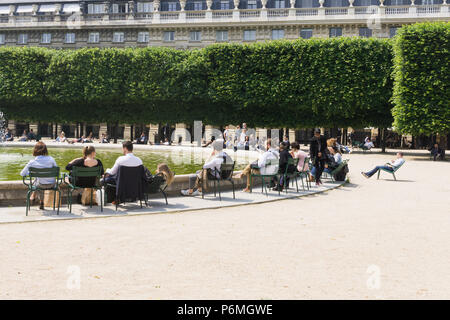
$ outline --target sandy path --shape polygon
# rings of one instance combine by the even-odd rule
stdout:
[[[69,298],[208,299],[235,299],[361,298],[365,299],[388,298],[450,298],[450,243],[448,239],[450,232],[450,163],[432,162],[409,156],[407,162],[398,172],[399,182],[363,178],[358,172],[390,159],[387,155],[350,155],[351,183],[342,188],[319,195],[258,205],[174,214],[0,225],[0,298]],[[80,288],[76,289],[75,277],[80,270]]]

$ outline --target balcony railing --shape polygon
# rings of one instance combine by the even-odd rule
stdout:
[[[63,27],[68,23],[88,26],[132,24],[140,25],[145,24],[163,24],[210,23],[236,22],[293,21],[325,21],[329,20],[349,22],[353,19],[357,20],[366,19],[375,14],[386,21],[392,19],[397,23],[398,19],[407,18],[425,19],[434,18],[450,21],[450,5],[418,5],[416,6],[370,6],[364,7],[360,6],[332,8],[291,8],[277,9],[273,8],[259,9],[222,10],[180,11],[163,11],[147,13],[106,13],[77,15],[66,14],[54,15],[56,14],[34,15],[29,14],[23,15],[10,15],[4,14],[0,15],[0,23],[2,28],[21,26]]]

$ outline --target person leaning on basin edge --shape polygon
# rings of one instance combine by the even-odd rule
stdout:
[[[225,160],[225,163],[232,163],[233,161],[227,153],[223,151],[223,144],[224,144],[222,139],[217,139],[212,143],[213,149],[211,155],[207,161],[206,161],[201,170],[196,171],[195,180],[193,187],[185,190],[181,190],[181,194],[185,196],[192,196],[198,195],[203,192],[202,187],[204,181],[206,187],[208,182],[208,178],[219,178],[221,165]],[[191,184],[191,178],[190,180],[190,186]]]
[[[373,169],[367,172],[361,172],[361,173],[365,178],[369,178],[379,171],[381,169],[383,169],[392,172],[398,167],[402,165],[405,161],[403,158],[403,154],[402,152],[398,152],[396,156],[396,159],[393,160],[388,164],[377,166]]]
[[[22,177],[29,175],[29,168],[49,168],[58,167],[53,157],[48,155],[48,151],[46,145],[42,142],[37,142],[34,147],[33,152],[34,159],[29,161],[20,173]],[[32,182],[36,187],[40,187],[42,189],[52,189],[56,182],[55,178],[37,178]],[[40,200],[40,204],[39,208],[42,210],[44,209],[44,205],[43,192],[41,190],[32,193],[30,199],[32,204],[38,199]]]

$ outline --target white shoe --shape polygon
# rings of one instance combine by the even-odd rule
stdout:
[[[196,191],[193,191],[191,195],[193,196],[197,196],[201,194],[200,193],[198,190],[194,190]]]
[[[182,190],[180,191],[183,196],[189,196],[190,194],[188,189],[184,190]]]

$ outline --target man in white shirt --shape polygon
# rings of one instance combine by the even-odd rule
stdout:
[[[373,169],[367,172],[361,172],[361,173],[365,178],[369,178],[379,171],[380,169],[384,169],[388,171],[392,172],[397,168],[402,165],[405,161],[403,158],[403,153],[398,151],[396,159],[393,160],[385,165],[381,166],[377,166]]]
[[[279,162],[278,163],[279,155],[278,151],[274,148],[272,148],[272,141],[269,137],[266,142],[266,151],[260,155],[258,160],[248,165],[237,177],[241,178],[246,175],[247,179],[247,187],[242,191],[246,192],[250,192],[250,173],[256,174],[269,175],[274,174],[278,172]],[[273,160],[270,165],[267,165],[269,160]]]
[[[105,182],[115,184],[116,175],[120,166],[132,167],[136,167],[144,164],[141,159],[133,155],[133,145],[131,141],[127,141],[122,144],[123,148],[123,153],[124,155],[117,158],[114,165],[111,169],[107,169],[105,172]]]
[[[205,183],[207,186],[208,177],[213,178],[218,178],[220,173],[221,166],[224,161],[228,162],[233,161],[227,153],[223,151],[223,139],[217,139],[212,143],[213,147],[213,151],[210,158],[208,160],[203,166],[202,169],[196,172],[195,181],[193,188],[181,190],[181,194],[187,196],[194,195],[198,195],[202,192],[203,180]]]

